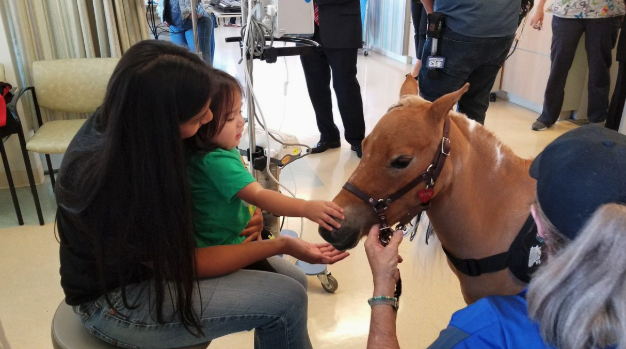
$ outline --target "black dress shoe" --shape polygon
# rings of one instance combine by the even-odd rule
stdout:
[[[353,146],[355,145],[351,146],[351,150],[356,152],[357,156],[360,158],[362,158],[362,148],[359,144],[359,146]]]
[[[319,141],[316,146],[312,148],[311,153],[312,154],[322,153],[329,149],[333,149],[338,148],[341,146],[341,141],[329,141],[331,142]]]

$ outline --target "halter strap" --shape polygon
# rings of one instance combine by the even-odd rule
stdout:
[[[372,206],[377,213],[381,210],[387,208],[392,202],[396,201],[406,194],[420,183],[424,182],[427,188],[432,188],[443,169],[446,160],[450,153],[451,143],[449,138],[450,126],[450,118],[446,117],[444,124],[443,134],[440,149],[435,155],[432,162],[424,172],[395,192],[384,199],[378,199],[368,194],[349,182],[345,183],[343,187],[350,192]],[[426,210],[428,207],[428,202],[421,206]]]
[[[447,250],[442,246],[443,250],[451,264],[459,271],[466,275],[474,277],[487,273],[500,271],[509,268],[514,275],[520,280],[526,283],[530,282],[530,276],[538,267],[540,263],[529,263],[530,251],[533,246],[539,249],[543,246],[543,242],[536,239],[537,233],[537,229],[533,218],[530,214],[509,248],[508,251],[480,259],[460,259],[455,257]]]

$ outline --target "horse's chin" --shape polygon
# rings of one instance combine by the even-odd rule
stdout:
[[[335,249],[343,251],[351,249],[357,246],[359,242],[361,235],[361,231],[353,229],[346,228],[334,229],[330,231],[322,227],[318,227],[318,231],[321,237],[332,245]]]

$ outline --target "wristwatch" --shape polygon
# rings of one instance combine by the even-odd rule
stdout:
[[[379,297],[373,297],[369,299],[368,298],[368,303],[370,306],[381,305],[389,305],[393,307],[395,311],[397,311],[399,307],[399,299],[395,297],[381,296],[377,296]]]

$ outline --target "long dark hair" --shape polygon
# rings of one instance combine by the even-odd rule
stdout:
[[[85,152],[74,152],[65,158],[56,188],[59,207],[81,233],[85,234],[92,244],[103,294],[113,290],[105,283],[114,278],[120,286],[125,307],[136,307],[126,297],[126,288],[147,264],[153,280],[157,321],[164,323],[165,302],[171,302],[173,312],[191,333],[199,336],[203,334],[197,313],[193,307],[194,288],[196,284],[195,257],[190,192],[187,182],[185,152],[179,129],[180,125],[200,112],[212,96],[213,70],[196,55],[171,43],[150,40],[138,43],[129,49],[121,59],[110,78],[103,104],[93,117],[95,136],[86,141]]]
[[[210,152],[218,148],[216,145],[211,143],[211,139],[218,135],[223,129],[229,116],[233,111],[233,107],[244,95],[242,87],[236,78],[223,71],[216,70],[213,79],[214,93],[211,101],[210,108],[213,114],[213,120],[206,124],[202,125],[196,134],[185,141],[188,152]]]

